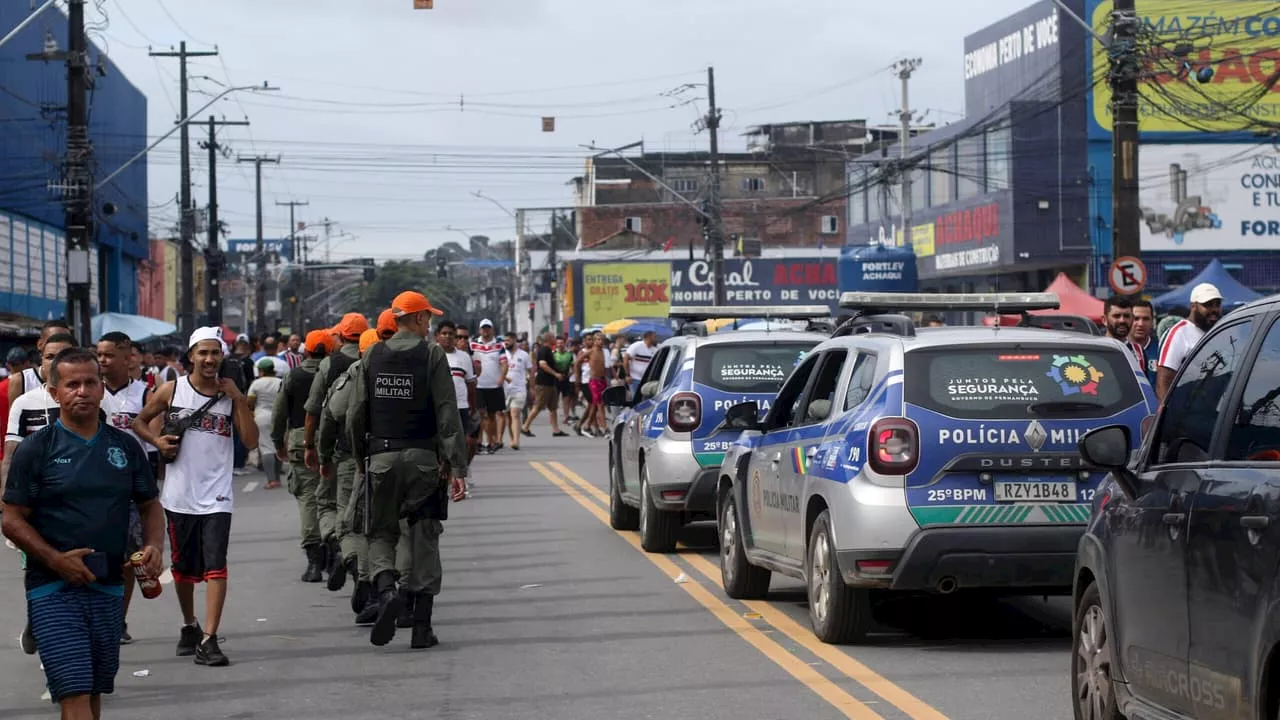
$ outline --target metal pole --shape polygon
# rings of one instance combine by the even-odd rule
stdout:
[[[67,318],[82,346],[89,346],[92,340],[90,336],[90,243],[93,233],[91,157],[93,152],[88,135],[88,112],[86,94],[89,80],[87,42],[84,25],[85,0],[69,0],[69,40],[66,60],[67,76],[67,142],[65,166],[68,287]]]
[[[709,109],[706,118],[706,125],[710,135],[710,147],[709,160],[710,166],[709,213],[710,217],[709,236],[712,253],[712,268],[714,287],[714,300],[716,307],[725,305],[724,264],[724,238],[722,208],[720,193],[720,162],[718,140],[720,113],[716,105],[714,67],[708,67],[708,97]]]
[[[909,79],[922,62],[921,58],[900,60],[894,64],[901,82],[902,105],[899,113],[900,125],[900,135],[899,142],[901,166],[900,170],[902,221],[902,228],[904,244],[910,244],[912,207],[911,194],[911,169],[908,165],[911,120],[912,112],[909,102]]]
[[[219,125],[248,126],[249,121],[220,121],[211,115],[208,119],[208,127],[209,139],[201,145],[208,150],[209,171],[207,244],[205,249],[209,324],[219,326],[223,325],[223,313],[220,283],[225,257],[219,247],[218,237],[220,230],[217,195],[217,176],[216,171],[218,154],[222,147],[216,140],[216,132]]]
[[[1115,0],[1112,16],[1113,22],[1112,42],[1109,50],[1111,65],[1109,78],[1112,91],[1113,153],[1113,212],[1112,261],[1119,257],[1140,255],[1140,226],[1141,218],[1138,193],[1139,123],[1138,106],[1138,80],[1141,69],[1137,58],[1136,39],[1139,23],[1136,13],[1134,0]]]

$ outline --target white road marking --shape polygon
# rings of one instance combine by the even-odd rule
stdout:
[[[243,492],[251,492],[258,487],[259,484],[258,481],[248,481],[243,488]]]
[[[159,577],[158,581],[163,585],[173,584],[173,577],[170,569],[166,568]]]

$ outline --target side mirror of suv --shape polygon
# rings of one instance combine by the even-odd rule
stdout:
[[[1078,449],[1086,464],[1110,472],[1123,491],[1132,499],[1138,496],[1138,478],[1129,469],[1131,439],[1128,427],[1120,425],[1113,425],[1092,430],[1079,440]]]
[[[624,386],[612,386],[605,389],[602,399],[605,406],[610,407],[624,407],[627,403],[627,388]]]
[[[727,409],[723,423],[725,427],[735,430],[753,430],[759,428],[759,409],[757,401],[749,401],[734,405]]]

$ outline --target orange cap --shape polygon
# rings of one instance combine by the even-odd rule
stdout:
[[[336,331],[343,339],[351,341],[358,340],[361,333],[368,329],[368,323],[366,318],[360,313],[349,313],[344,315],[336,327]]]
[[[319,330],[313,330],[307,333],[304,345],[307,352],[315,352],[318,348],[323,347],[327,350],[332,350],[332,336],[328,330],[323,329]]]
[[[394,333],[399,329],[395,320],[395,314],[393,310],[388,308],[379,315],[376,328],[379,333],[386,332]]]
[[[375,329],[367,329],[360,335],[359,342],[359,351],[362,354],[370,347],[380,341],[379,332]]]
[[[434,308],[426,297],[421,293],[414,291],[405,291],[396,296],[391,305],[392,312],[397,317],[425,311],[437,316],[442,315],[443,311]]]

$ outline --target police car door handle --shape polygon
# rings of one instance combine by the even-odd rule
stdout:
[[[776,464],[780,463],[781,457],[781,452],[775,452],[771,458],[771,463]]]
[[[1247,515],[1240,518],[1240,523],[1244,528],[1254,530],[1261,530],[1266,528],[1269,524],[1269,517],[1265,515]]]
[[[1166,525],[1177,525],[1182,523],[1186,516],[1185,513],[1174,512],[1163,513],[1162,520]]]
[[[816,447],[812,447],[807,450],[806,454],[807,458],[812,459],[817,454],[818,448]]]

